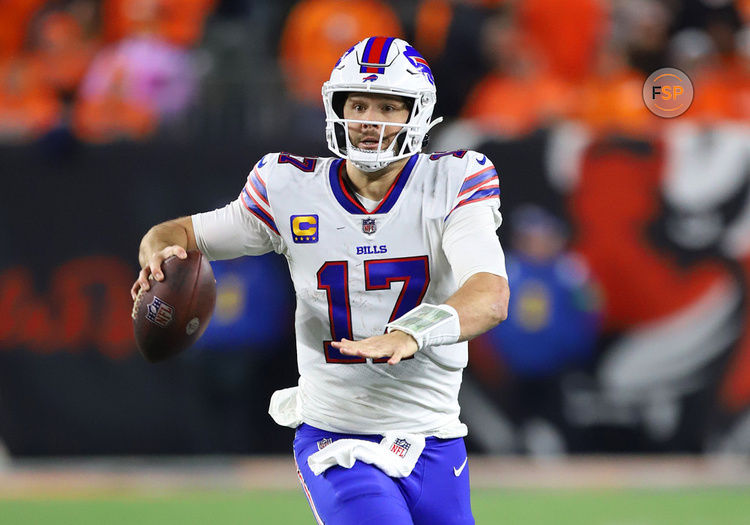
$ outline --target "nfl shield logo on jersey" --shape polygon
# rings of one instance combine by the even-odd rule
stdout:
[[[362,220],[362,231],[367,234],[372,234],[376,232],[376,223],[375,219],[368,218]]]

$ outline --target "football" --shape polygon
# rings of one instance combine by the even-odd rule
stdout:
[[[208,324],[214,310],[216,299],[216,283],[210,264],[200,251],[189,251],[186,260],[172,255],[161,264],[164,278],[161,282],[151,278],[149,291],[140,290],[134,303],[132,313],[135,340],[143,356],[152,363],[164,360],[180,353],[192,345],[202,335]]]

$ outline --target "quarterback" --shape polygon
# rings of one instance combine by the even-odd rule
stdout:
[[[467,457],[463,439],[468,430],[459,418],[458,394],[468,357],[467,341],[505,320],[509,295],[503,253],[495,231],[501,224],[498,175],[491,161],[481,153],[466,150],[421,154],[429,129],[442,119],[431,119],[436,100],[435,80],[425,59],[403,39],[372,36],[351,47],[340,57],[322,91],[326,115],[326,141],[335,158],[302,157],[285,152],[266,154],[254,165],[237,199],[222,208],[155,225],[143,238],[138,256],[142,269],[130,292],[149,287],[149,276],[162,280],[161,263],[172,254],[184,258],[187,250],[198,249],[211,260],[276,252],[287,258],[297,298],[295,323],[299,384],[274,393],[268,410],[277,423],[297,429],[293,446],[298,476],[318,524],[472,524]]]

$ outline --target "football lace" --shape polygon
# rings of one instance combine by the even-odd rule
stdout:
[[[141,287],[138,292],[136,297],[134,301],[133,307],[131,315],[132,319],[135,320],[137,315],[137,311],[144,294],[144,289]]]

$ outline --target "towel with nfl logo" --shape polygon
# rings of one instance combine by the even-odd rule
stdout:
[[[351,468],[357,460],[376,466],[390,477],[406,477],[410,475],[420,456],[425,446],[425,436],[417,434],[408,434],[393,432],[387,432],[379,444],[359,439],[340,439],[311,455],[308,459],[308,465],[316,476],[333,466],[337,465],[347,468]]]

